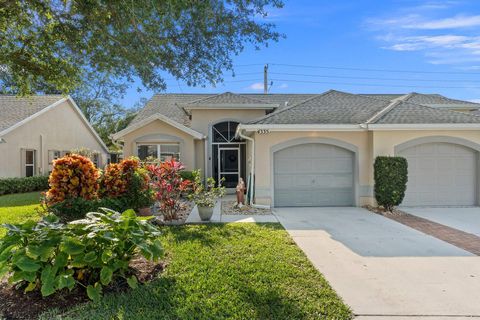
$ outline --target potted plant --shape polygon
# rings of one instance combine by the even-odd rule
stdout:
[[[202,221],[209,221],[213,214],[213,210],[216,203],[217,198],[224,197],[226,190],[221,184],[223,182],[223,178],[217,187],[215,185],[215,180],[211,177],[207,179],[206,186],[201,183],[199,175],[198,174],[195,178],[194,188],[193,192],[190,196],[190,199],[196,204],[198,209],[199,215]]]

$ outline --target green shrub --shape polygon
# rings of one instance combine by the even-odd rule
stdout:
[[[104,213],[92,212],[87,214],[85,219],[73,221],[68,224],[62,224],[56,216],[52,215],[46,216],[39,223],[29,222],[19,225],[2,225],[9,230],[7,234],[0,242],[0,278],[8,274],[10,283],[19,288],[23,288],[25,292],[40,290],[42,296],[48,296],[56,292],[67,288],[71,290],[77,286],[85,288],[90,299],[96,300],[100,298],[103,286],[107,286],[118,278],[124,278],[132,288],[137,286],[137,278],[129,273],[129,263],[136,254],[141,254],[147,259],[155,261],[164,253],[158,238],[160,234],[159,229],[151,224],[147,220],[138,218],[133,210],[127,210],[121,214],[108,209],[103,209]]]
[[[88,212],[94,212],[100,210],[100,208],[109,208],[116,211],[122,211],[129,207],[127,203],[132,203],[125,197],[87,200],[83,198],[78,197],[76,198],[69,198],[61,202],[49,205],[44,207],[45,211],[53,214],[60,218],[61,222],[67,222],[84,218]]]
[[[183,170],[179,172],[180,177],[184,180],[188,180],[193,182],[194,181],[196,180],[196,176],[200,174],[199,173],[198,171],[193,171]]]
[[[32,176],[34,177],[14,178],[8,178],[0,179],[0,195],[18,193],[23,193],[37,191],[43,191],[48,189],[49,187],[48,181],[49,177],[47,176]]]
[[[401,157],[390,157],[380,156],[375,159],[374,168],[374,179],[375,183],[374,187],[375,197],[378,205],[383,206],[386,210],[391,211],[393,207],[401,204],[404,199],[408,177],[408,164],[406,159]]]

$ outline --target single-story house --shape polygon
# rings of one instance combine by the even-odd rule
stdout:
[[[228,92],[216,95],[200,94],[158,94],[151,99],[127,128],[115,134],[113,138],[123,143],[124,156],[154,157],[163,159],[171,157],[179,158],[190,169],[198,169],[216,179],[225,178],[225,187],[234,188],[240,176],[246,181],[257,205],[277,206],[357,206],[374,203],[373,186],[373,163],[376,156],[405,156],[409,165],[409,178],[404,205],[435,205],[470,206],[479,204],[479,185],[480,117],[470,113],[454,111],[462,104],[467,112],[478,107],[475,103],[450,99],[441,96],[413,93],[402,95],[360,95],[331,90],[321,94],[236,94]]]
[[[52,161],[64,155],[72,150],[85,148],[97,152],[94,161],[100,168],[108,162],[108,149],[70,96],[52,95],[38,95],[27,97],[18,97],[11,95],[0,95],[0,178],[9,177],[22,177],[48,174],[52,169]]]

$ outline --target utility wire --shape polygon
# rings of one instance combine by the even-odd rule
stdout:
[[[305,83],[328,84],[341,85],[358,86],[381,87],[387,87],[392,88],[392,87],[415,88],[435,88],[458,89],[480,89],[480,87],[475,87],[471,86],[467,87],[455,86],[428,86],[406,85],[399,85],[391,84],[393,85],[377,84],[371,84],[349,83],[340,82],[318,81],[298,80],[290,79],[270,79],[273,81],[294,82],[301,83]]]
[[[372,80],[376,80],[399,81],[409,81],[413,82],[417,81],[422,82],[448,82],[471,83],[478,83],[478,81],[470,80],[463,80],[455,79],[451,80],[441,79],[427,79],[405,78],[394,78],[372,77],[360,77],[344,76],[328,75],[310,74],[290,73],[276,72],[272,72],[269,74],[276,75],[298,76],[307,77],[333,78],[344,79],[349,79]]]
[[[324,69],[341,70],[360,71],[383,72],[409,73],[428,74],[452,74],[475,75],[480,75],[480,73],[476,72],[466,72],[444,71],[427,71],[409,70],[387,69],[380,69],[358,68],[341,67],[325,66],[305,65],[289,64],[273,63],[269,63],[269,65],[276,66],[294,67],[299,68],[313,68]]]

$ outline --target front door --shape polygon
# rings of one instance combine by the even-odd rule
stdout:
[[[234,189],[238,183],[240,175],[240,148],[236,147],[218,147],[218,173],[217,182],[224,178],[223,185],[228,189]]]

